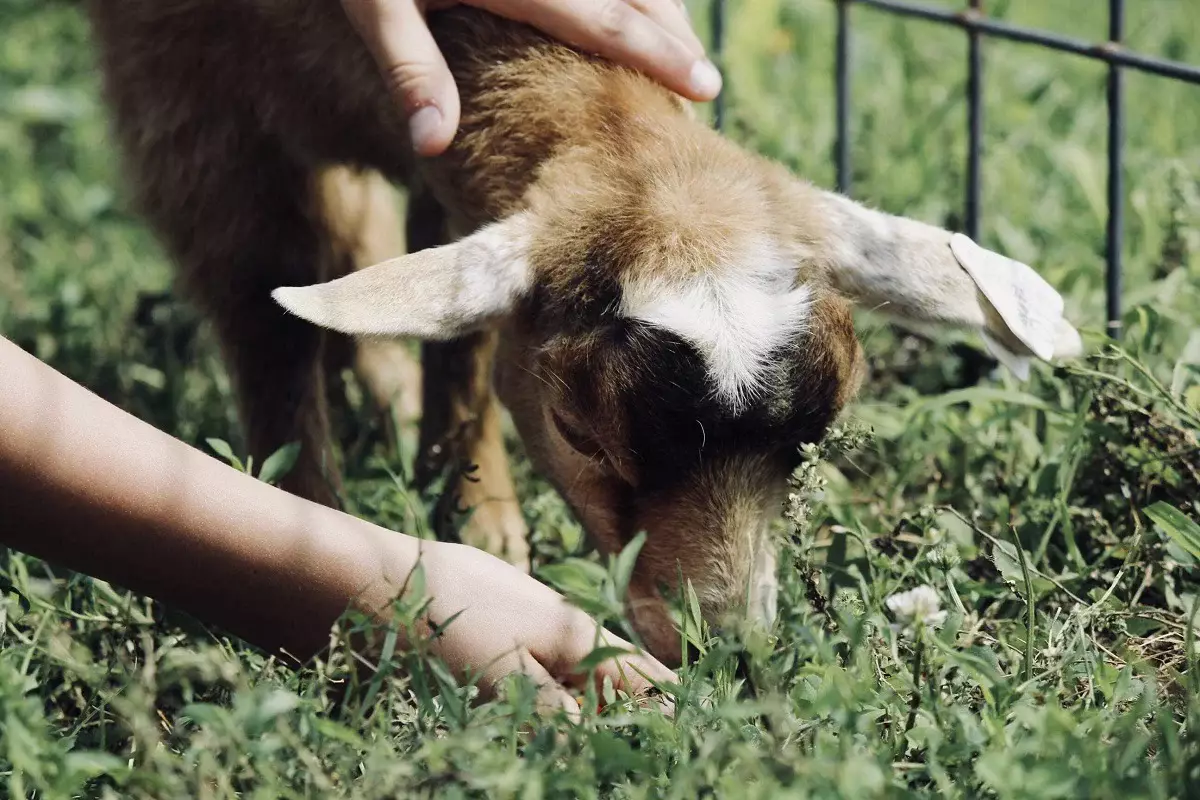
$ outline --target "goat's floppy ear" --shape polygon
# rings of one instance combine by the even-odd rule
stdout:
[[[1059,293],[1029,266],[984,249],[965,236],[916,221],[871,210],[839,195],[817,191],[824,236],[818,245],[835,286],[865,305],[906,321],[977,329],[994,355],[1020,378],[1027,378],[1031,356],[1047,361],[1081,355],[1084,349],[1079,333],[1063,316],[1063,301]]]
[[[435,341],[454,338],[470,332],[509,312],[519,297],[528,290],[532,278],[527,256],[531,222],[525,214],[518,214],[499,222],[493,223],[452,244],[420,251],[374,265],[329,282],[303,287],[278,287],[271,296],[289,312],[322,327],[359,337],[418,338]]]

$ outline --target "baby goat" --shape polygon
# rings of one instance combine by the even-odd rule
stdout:
[[[91,0],[115,128],[143,210],[180,268],[183,286],[213,322],[238,391],[242,418],[256,457],[297,439],[303,452],[286,488],[322,502],[335,503],[338,476],[330,455],[321,327],[357,338],[362,374],[381,399],[394,390],[395,338],[424,339],[422,447],[479,468],[459,493],[475,510],[463,538],[523,564],[527,559],[526,532],[501,441],[494,385],[535,464],[566,498],[601,551],[616,552],[639,530],[649,532],[631,587],[631,617],[654,654],[674,662],[680,651],[659,589],[690,578],[710,621],[752,603],[755,616],[773,615],[774,551],[765,534],[803,443],[817,441],[860,384],[864,366],[851,319],[851,299],[908,320],[975,328],[1011,367],[1080,352],[1080,337],[1062,317],[1062,298],[1031,270],[939,228],[876,212],[815,187],[722,138],[691,116],[684,102],[643,77],[548,40],[529,28],[464,7],[430,15],[430,23],[461,91],[463,123],[448,153],[432,160],[412,160],[405,122],[337,3],[311,0]],[[401,255],[384,180],[411,188],[409,255]]]

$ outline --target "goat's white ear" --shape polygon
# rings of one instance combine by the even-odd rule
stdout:
[[[326,283],[302,287],[280,287],[271,294],[277,302],[290,312],[321,327],[360,337],[414,338],[444,340],[464,335],[506,315],[530,286],[532,278],[527,256],[531,226],[526,214],[517,214],[501,222],[493,223],[452,244],[420,251],[374,265]]]
[[[833,282],[842,291],[877,310],[909,322],[974,328],[997,359],[1022,379],[1027,378],[1031,357],[1046,360],[1077,357],[1084,351],[1080,334],[1063,316],[1064,301],[1057,291],[1029,266],[980,247],[968,237],[912,220],[877,212],[831,192],[815,192],[825,228],[821,251]]]

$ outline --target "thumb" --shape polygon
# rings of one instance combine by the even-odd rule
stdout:
[[[411,145],[419,155],[427,157],[438,155],[448,147],[458,127],[460,111],[459,96],[450,71],[415,0],[342,0],[344,10],[378,65],[392,93],[408,117]]]

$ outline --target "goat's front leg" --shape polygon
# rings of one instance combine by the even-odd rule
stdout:
[[[517,498],[502,437],[500,409],[492,389],[491,376],[497,336],[494,332],[483,332],[446,343],[425,343],[422,354],[423,388],[420,448],[422,461],[417,472],[419,484],[426,485],[449,468],[454,472],[436,517],[440,535],[455,515],[449,504],[456,504],[470,515],[459,534],[463,542],[492,553],[525,570],[529,567],[528,529]]]
[[[500,407],[492,385],[493,364],[497,347],[497,333],[488,330],[448,342],[427,342],[422,345],[422,389],[417,484],[423,488],[448,470],[453,470],[443,499],[435,513],[435,531],[444,537],[460,509],[470,514],[459,534],[462,541],[498,556],[526,571],[529,567],[528,529],[518,501],[502,436]],[[444,212],[430,194],[417,190],[410,196],[407,225],[408,251],[413,252],[446,243],[448,236]]]
[[[343,272],[360,269],[401,256],[406,252],[405,231],[397,194],[381,174],[371,171],[357,171],[342,166],[325,170],[321,175],[320,190],[325,224],[331,232],[338,257],[346,262]],[[343,352],[332,353],[334,375],[343,367],[353,365],[380,410],[385,413],[385,423],[390,427],[393,422],[405,425],[416,421],[420,413],[420,368],[418,360],[403,342],[372,339],[354,341],[346,340]],[[327,344],[343,344],[343,339],[335,338]]]

